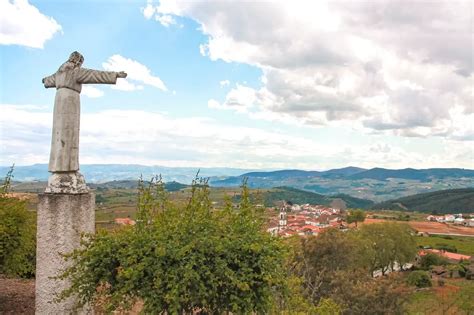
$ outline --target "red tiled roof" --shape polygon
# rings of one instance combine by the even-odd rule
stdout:
[[[298,229],[301,231],[307,230],[310,230],[314,232],[319,232],[320,228],[310,225],[305,225],[301,227]]]

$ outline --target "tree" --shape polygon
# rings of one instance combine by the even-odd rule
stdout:
[[[360,314],[369,315],[392,314],[404,314],[404,307],[409,291],[402,282],[399,275],[393,274],[386,277],[374,279],[365,274],[348,274],[341,274],[333,280],[337,289],[332,293],[331,298],[339,305],[343,308],[343,314]]]
[[[359,235],[365,243],[364,247],[366,250],[367,259],[370,261],[369,266],[369,270],[372,275],[376,271],[380,270],[383,276],[388,270],[394,270],[398,267],[402,269],[404,264],[414,260],[418,252],[416,241],[413,235],[413,231],[407,224],[387,222],[383,223],[368,224],[361,227]]]
[[[13,197],[9,194],[10,184],[13,171],[13,165],[6,177],[4,182],[0,188],[0,272],[11,276],[28,277],[34,276],[35,272],[36,242],[36,224],[34,214],[27,210],[27,202]]]
[[[368,271],[372,269],[374,250],[370,245],[374,241],[365,238],[365,234],[360,230],[352,230],[344,233],[337,229],[328,229],[314,237],[302,238],[292,238],[286,241],[292,246],[289,269],[293,277],[300,279],[303,290],[302,296],[316,307],[324,304],[324,299],[331,299],[340,309],[343,314],[398,314],[402,312],[407,291],[403,283],[395,276],[374,279]],[[312,307],[306,314],[318,314]],[[386,235],[389,240],[395,236],[391,232]]]
[[[362,222],[365,221],[365,216],[366,218],[364,211],[360,210],[351,210],[347,215],[346,219],[347,223],[352,224],[350,223],[355,223],[356,228],[358,226],[358,222]]]
[[[444,257],[438,255],[434,253],[426,253],[425,255],[421,256],[419,263],[421,269],[425,270],[429,270],[432,266],[446,265],[448,264],[448,260]]]
[[[410,285],[415,286],[419,288],[430,287],[432,286],[431,279],[429,275],[426,271],[418,270],[414,271],[412,271],[407,278],[407,283]]]
[[[315,309],[315,313],[317,314],[332,315],[338,315],[342,313],[342,308],[333,300],[329,298],[324,298],[319,301],[319,302]]]
[[[270,309],[275,293],[284,287],[284,262],[286,250],[280,239],[271,236],[263,227],[263,214],[250,203],[246,186],[242,187],[242,195],[238,209],[234,209],[228,200],[224,210],[212,209],[207,181],[195,180],[191,188],[191,197],[185,206],[171,204],[160,178],[145,186],[142,181],[139,187],[137,225],[112,232],[103,231],[96,235],[89,235],[83,241],[83,247],[68,255],[71,265],[61,277],[71,280],[71,287],[62,294],[62,299],[71,295],[79,296],[79,305],[104,301],[104,308],[108,311],[127,309],[138,301],[143,301],[143,312],[156,314],[223,313],[265,313]]]
[[[304,295],[308,298],[311,303],[316,304],[321,298],[328,297],[334,289],[332,281],[336,273],[345,271],[363,268],[364,263],[361,260],[361,256],[360,251],[362,248],[358,239],[351,233],[346,233],[342,232],[338,229],[330,228],[321,233],[317,237],[297,238],[292,245],[292,262],[290,266],[290,270],[299,277],[303,278]]]

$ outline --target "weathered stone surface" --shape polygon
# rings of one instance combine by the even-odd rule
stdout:
[[[82,194],[90,192],[85,182],[84,176],[78,172],[63,172],[61,173],[54,173],[49,177],[48,181],[48,185],[44,193],[69,194]]]
[[[75,51],[70,56],[66,62],[61,65],[56,73],[42,79],[45,88],[57,88],[54,106],[53,125],[50,160],[48,169],[52,174],[48,180],[48,186],[44,194],[39,195],[37,234],[36,300],[36,314],[85,314],[88,310],[74,311],[75,300],[72,298],[58,303],[54,302],[55,296],[68,287],[68,282],[51,278],[58,275],[66,267],[66,263],[60,253],[68,253],[79,247],[82,232],[94,233],[95,219],[94,214],[95,198],[94,194],[89,193],[84,178],[79,172],[80,97],[82,84],[115,84],[118,78],[124,78],[128,75],[124,72],[102,71],[82,68],[84,58],[79,52]]]
[[[95,196],[92,192],[85,194],[39,194],[39,200],[37,218],[37,257],[36,280],[36,314],[86,314],[92,312],[88,309],[74,311],[75,299],[73,298],[57,303],[52,302],[56,295],[68,287],[68,282],[64,280],[51,279],[59,274],[67,265],[60,253],[68,253],[79,247],[82,232],[94,233],[95,225],[94,209],[95,205]]]
[[[54,105],[53,124],[50,159],[48,168],[50,172],[70,172],[79,170],[79,141],[80,119],[80,95],[83,84],[115,84],[118,78],[124,78],[128,75],[124,72],[104,71],[82,68],[84,58],[78,51],[72,53],[67,61],[61,65],[57,72],[47,77],[43,78],[42,82],[46,88],[56,88],[57,90]]]

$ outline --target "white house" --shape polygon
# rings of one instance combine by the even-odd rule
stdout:
[[[444,221],[447,222],[454,222],[455,218],[455,217],[456,216],[452,215],[448,214],[450,215],[445,215],[444,217]]]
[[[301,209],[302,209],[300,205],[296,204],[294,204],[291,208],[292,211],[301,211]]]
[[[465,221],[465,219],[459,217],[454,220],[454,224],[461,225],[463,225]]]

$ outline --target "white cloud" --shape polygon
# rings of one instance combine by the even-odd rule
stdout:
[[[104,94],[105,93],[101,90],[92,86],[84,85],[83,84],[81,94],[86,96],[90,98],[98,98],[103,96]]]
[[[125,91],[130,91],[143,90],[144,87],[141,85],[137,85],[128,81],[127,79],[119,79],[121,80],[117,80],[116,84],[111,86],[112,89],[120,90]]]
[[[0,0],[0,44],[7,45],[20,45],[35,48],[43,48],[46,41],[52,38],[54,34],[61,31],[61,26],[51,17],[46,16],[39,11],[35,6],[29,4],[27,0],[16,0],[12,1],[6,0]]]
[[[283,168],[324,169],[353,165],[356,160],[358,166],[400,168],[409,165],[416,168],[437,167],[463,167],[472,168],[473,148],[452,140],[442,142],[431,155],[417,149],[426,140],[410,138],[415,149],[413,150],[379,141],[367,144],[353,143],[345,141],[317,141],[304,136],[296,136],[281,132],[221,123],[205,117],[177,118],[160,113],[136,110],[108,110],[99,112],[81,114],[81,140],[80,157],[81,163],[103,163],[104,159],[109,163],[128,163],[153,164],[176,166],[214,167],[219,166],[249,168]],[[52,119],[52,113],[36,107],[3,104],[0,119],[0,165],[47,163],[49,153]]]
[[[230,81],[228,80],[221,80],[219,83],[220,86],[223,87],[228,86],[230,85]]]
[[[156,21],[160,22],[163,26],[168,27],[171,25],[172,25],[176,24],[176,20],[170,15],[158,15],[158,13],[155,17]]]
[[[172,15],[167,13],[174,13],[172,14],[178,13],[177,8],[174,4],[173,1],[169,1],[165,0],[160,2],[160,5],[154,5],[152,0],[148,0],[145,8],[142,8],[142,12],[144,16],[147,20],[152,18],[154,16],[155,20],[159,22],[162,26],[168,27],[171,25],[175,25],[178,23]],[[182,27],[182,25],[179,26]]]
[[[363,2],[283,1],[261,2],[243,1],[196,1],[166,0],[154,8],[159,13],[195,19],[208,40],[199,47],[201,53],[213,60],[243,63],[255,66],[262,70],[262,88],[244,86],[230,90],[224,101],[212,100],[209,107],[245,111],[253,118],[271,117],[282,121],[311,125],[349,125],[360,130],[378,131],[405,136],[428,136],[457,137],[465,132],[468,113],[472,111],[474,77],[472,58],[473,53],[472,20],[472,3],[465,1],[416,1],[406,5],[387,0]],[[452,110],[455,106],[462,109],[455,117]]]
[[[121,89],[126,91],[130,91],[143,89],[143,86],[132,83],[128,81],[131,80],[147,85],[155,87],[164,91],[167,91],[167,88],[163,82],[159,77],[152,75],[151,70],[144,65],[134,60],[126,58],[120,55],[113,55],[105,62],[102,65],[105,70],[112,71],[124,71],[128,74],[126,82],[119,83],[119,81],[125,81],[121,79],[116,82],[120,84],[114,88]]]
[[[145,18],[147,19],[151,19],[155,12],[155,8],[150,0],[149,2],[148,0],[146,7],[144,8],[142,8],[142,12]]]
[[[255,90],[241,85],[237,84],[235,88],[230,91],[227,95],[225,100],[223,104],[219,104],[219,102],[213,99],[209,100],[208,105],[209,108],[222,109],[231,109],[235,110],[239,112],[246,112],[252,107],[256,100],[257,94]]]

